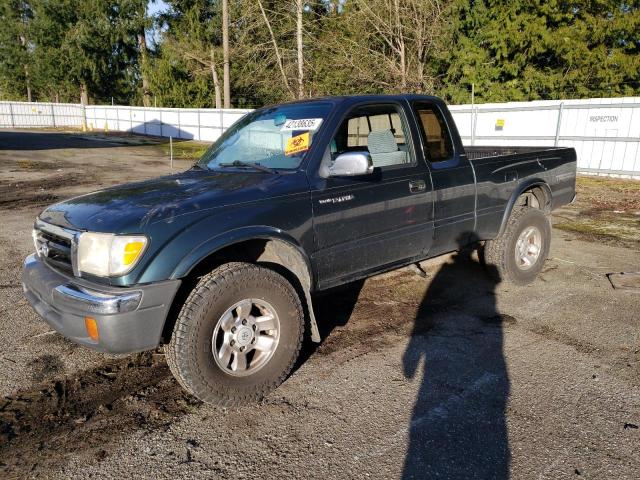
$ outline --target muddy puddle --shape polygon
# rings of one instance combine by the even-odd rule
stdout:
[[[156,352],[148,352],[123,359],[111,360],[100,367],[68,375],[55,375],[53,379],[35,384],[32,388],[21,390],[0,400],[0,466],[8,476],[35,470],[46,471],[46,468],[64,464],[69,455],[84,456],[99,460],[106,458],[124,435],[139,430],[167,429],[174,421],[197,408],[201,403],[184,393],[171,376],[163,355]]]
[[[0,181],[0,208],[9,210],[26,207],[39,206],[45,206],[53,203],[60,199],[57,191],[61,189],[93,184],[94,180],[92,176],[87,174],[73,173],[66,173],[38,180],[16,181]]]

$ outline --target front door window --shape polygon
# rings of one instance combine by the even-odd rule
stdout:
[[[414,162],[407,144],[407,129],[403,117],[397,107],[393,105],[374,106],[359,107],[351,111],[347,118],[343,121],[331,144],[331,152],[333,160],[339,154],[355,151],[365,151],[370,154],[374,167],[386,168],[388,167],[407,166]]]

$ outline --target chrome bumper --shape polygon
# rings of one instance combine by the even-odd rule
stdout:
[[[121,294],[111,294],[95,291],[72,284],[64,284],[56,287],[53,291],[53,296],[54,302],[61,308],[79,309],[94,314],[107,315],[130,312],[136,310],[140,303],[142,296],[142,291],[137,291]]]

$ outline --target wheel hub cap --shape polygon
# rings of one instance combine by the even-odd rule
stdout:
[[[250,344],[254,336],[252,329],[246,327],[242,327],[234,336],[236,341],[240,346],[246,346]]]
[[[278,345],[280,328],[279,320],[275,310],[269,303],[261,299],[245,299],[234,304],[220,317],[215,326],[211,342],[214,359],[219,367],[226,373],[235,376],[244,376],[252,374],[261,368],[271,359]]]
[[[542,249],[542,236],[540,231],[537,227],[531,226],[524,229],[516,242],[515,251],[516,265],[522,270],[527,270],[533,267],[538,260]]]

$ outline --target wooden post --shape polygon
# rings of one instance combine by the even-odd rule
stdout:
[[[170,135],[170,163],[171,169],[173,172],[173,147],[172,138]]]
[[[557,121],[556,132],[554,146],[558,147],[561,126],[564,103],[565,102],[561,102],[559,106]]]

